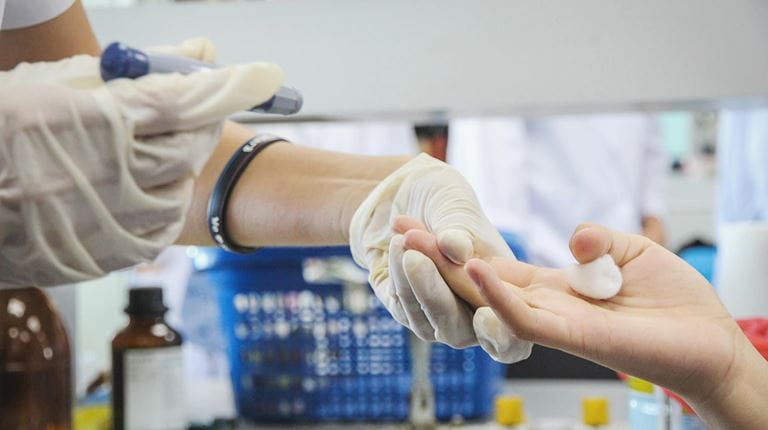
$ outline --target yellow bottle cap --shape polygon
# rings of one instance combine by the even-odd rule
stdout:
[[[525,418],[522,398],[518,396],[497,396],[495,404],[496,420],[497,424],[508,426],[520,424],[524,422]]]
[[[631,389],[636,391],[645,393],[649,394],[653,394],[654,390],[653,384],[649,382],[642,379],[631,376],[630,375],[627,379],[628,384]]]
[[[608,424],[609,420],[609,406],[607,398],[603,397],[584,397],[582,400],[582,405],[583,423],[589,426],[599,426]]]

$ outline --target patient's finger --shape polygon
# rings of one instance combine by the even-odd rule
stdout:
[[[533,265],[509,258],[493,257],[489,263],[502,280],[521,287],[527,287],[532,282],[533,278],[537,272],[543,269]]]
[[[405,245],[407,249],[413,249],[419,251],[433,261],[445,281],[456,294],[474,307],[485,306],[485,301],[478,291],[475,285],[464,270],[463,266],[456,264],[449,260],[443,255],[438,247],[437,239],[433,234],[418,230],[410,230],[405,235]]]
[[[578,339],[573,339],[566,319],[552,309],[540,308],[533,304],[533,296],[528,295],[527,291],[516,286],[502,281],[488,263],[479,259],[473,259],[468,262],[466,266],[467,271],[496,315],[507,325],[518,338],[571,352],[577,351]]]
[[[537,336],[536,317],[534,310],[524,300],[518,287],[511,285],[505,285],[488,263],[478,259],[472,259],[464,266],[467,272],[498,317],[515,333],[518,338],[532,341],[536,341]]]

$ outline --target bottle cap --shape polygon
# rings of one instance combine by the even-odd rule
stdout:
[[[518,396],[497,396],[495,404],[496,422],[501,425],[510,426],[523,423],[525,420],[523,404],[523,399]]]
[[[163,290],[159,287],[142,287],[140,288],[131,288],[129,291],[129,302],[124,311],[131,315],[163,315],[168,309],[163,302]]]
[[[654,394],[654,386],[652,383],[642,379],[631,376],[628,376],[627,381],[628,385],[632,390],[648,394]]]
[[[603,397],[584,397],[582,400],[582,405],[583,423],[589,426],[599,426],[608,424],[609,420],[609,414],[608,412],[609,406],[607,398]]]

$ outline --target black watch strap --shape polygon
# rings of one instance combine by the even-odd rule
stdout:
[[[259,248],[248,247],[237,245],[228,234],[226,222],[228,203],[231,194],[240,177],[254,157],[271,144],[286,141],[283,138],[267,134],[260,134],[248,140],[234,153],[223,169],[211,193],[207,209],[208,228],[213,239],[218,246],[228,251],[243,254],[253,252]]]

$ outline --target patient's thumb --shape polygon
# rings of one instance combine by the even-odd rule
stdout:
[[[607,253],[611,245],[611,234],[606,228],[596,224],[582,224],[577,227],[571,238],[569,245],[574,258],[580,263],[584,264],[592,261]]]

